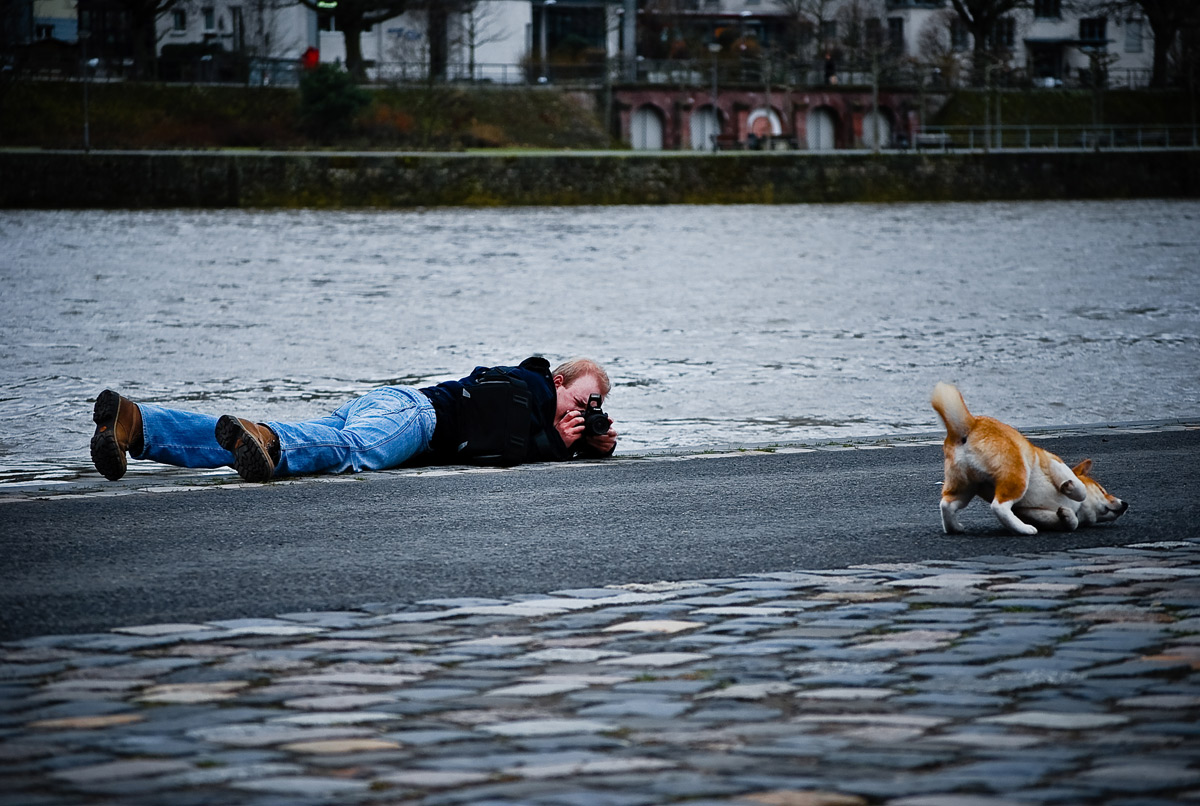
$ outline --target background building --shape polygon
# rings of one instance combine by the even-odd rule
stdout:
[[[1120,14],[1103,14],[1068,0],[1033,0],[1002,16],[978,42],[947,0],[483,0],[425,0],[404,13],[365,27],[359,38],[364,78],[380,80],[439,78],[516,83],[607,82],[678,84],[719,72],[731,82],[769,82],[793,86],[918,82],[942,85],[1141,86],[1148,84],[1154,49],[1153,33],[1135,0],[1127,0]],[[335,0],[128,0],[9,0],[3,7],[0,30],[6,52],[47,41],[76,45],[82,37],[106,74],[160,77],[143,63],[163,58],[167,80],[229,80],[230,70],[260,81],[288,75],[277,63],[298,61],[306,51],[317,50],[321,62],[347,64],[345,32],[338,29]]]

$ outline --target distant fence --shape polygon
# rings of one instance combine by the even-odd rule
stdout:
[[[800,87],[842,86],[879,86],[947,90],[965,86],[964,81],[948,81],[937,69],[911,62],[886,65],[875,71],[870,64],[843,62],[827,70],[824,61],[754,57],[736,58],[648,59],[639,57],[630,63],[616,54],[612,57],[570,62],[548,60],[543,64],[535,55],[520,63],[452,62],[446,66],[445,80],[457,82],[508,84],[571,84],[634,83],[670,86],[709,87],[715,78],[719,86],[747,86],[764,85]],[[1019,69],[994,78],[996,89],[1092,89],[1097,83],[1090,72],[1082,69],[1061,79],[1034,78]],[[428,63],[420,60],[378,60],[369,65],[368,74],[373,80],[384,82],[416,82],[428,79]],[[1134,68],[1108,71],[1099,79],[1099,86],[1108,89],[1142,89],[1150,86],[1151,70]]]
[[[1101,149],[1132,150],[1174,148],[1185,149],[1200,149],[1200,125],[998,125],[927,127],[915,135],[913,145],[917,148],[944,150],[965,149],[969,150],[1016,149]]]
[[[446,65],[445,80],[454,82],[489,83],[510,85],[536,82],[536,68],[518,63],[462,62],[453,62]],[[418,60],[402,61],[390,61],[376,60],[368,68],[368,75],[373,81],[384,82],[415,83],[428,81],[429,73],[428,62]]]
[[[659,60],[639,58],[631,62],[615,56],[610,58],[575,62],[548,61],[543,64],[535,57],[521,63],[451,63],[446,66],[445,80],[458,82],[509,84],[579,84],[628,83],[704,87],[711,86],[715,66],[711,60]],[[823,66],[763,61],[758,58],[720,60],[715,64],[717,82],[722,86],[760,85],[766,81],[774,85],[817,86],[827,82]],[[368,75],[373,81],[402,83],[427,81],[428,63],[421,61],[389,61],[377,60],[368,67]],[[872,81],[872,71],[859,67],[849,67],[837,73],[836,85],[869,85]],[[879,77],[881,83],[915,85],[921,77],[913,70],[882,72]]]

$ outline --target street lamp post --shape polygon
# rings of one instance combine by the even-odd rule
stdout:
[[[872,139],[872,150],[879,153],[881,146],[880,139],[880,121],[879,104],[878,100],[879,96],[879,64],[878,53],[873,48],[872,55],[872,126],[873,130]]]
[[[993,92],[992,77],[993,71],[1001,68],[1002,64],[994,63],[985,66],[985,77],[985,141],[984,150],[988,152],[992,147],[992,96]],[[998,138],[1002,143],[1003,134],[1000,128],[999,113],[999,102],[997,102],[997,112],[996,127],[998,134]]]
[[[539,78],[539,83],[547,83],[549,80],[548,74],[547,47],[547,28],[548,16],[547,11],[548,7],[556,4],[556,0],[543,0],[541,7],[541,20],[539,36],[539,44],[541,68],[541,74]]]
[[[714,130],[710,135],[712,139],[712,149],[714,153],[718,150],[718,140],[720,132],[720,121],[718,107],[718,67],[717,56],[721,49],[720,43],[715,41],[709,43],[708,48],[712,56],[712,95],[711,100]]]
[[[85,30],[79,32],[78,37],[81,41],[83,80],[83,144],[85,152],[90,152],[89,89],[89,64],[87,56],[87,42],[90,36],[90,31]]]

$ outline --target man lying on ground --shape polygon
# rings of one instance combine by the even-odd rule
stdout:
[[[128,457],[193,468],[232,466],[245,481],[261,482],[284,475],[389,469],[418,456],[435,463],[487,462],[504,464],[612,455],[618,436],[601,407],[611,387],[606,371],[595,362],[584,358],[570,360],[551,371],[546,358],[530,357],[517,366],[477,367],[468,377],[423,388],[392,386],[378,388],[341,406],[329,416],[300,423],[254,422],[227,414],[220,417],[132,401],[109,389],[97,397],[93,414],[96,429],[91,441],[91,456],[96,469],[109,480],[119,480],[126,472]]]

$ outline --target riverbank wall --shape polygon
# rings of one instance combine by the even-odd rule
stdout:
[[[0,151],[0,208],[291,208],[663,204],[751,204],[1200,197],[1200,150],[904,153],[864,153],[743,152],[717,154],[617,152],[541,152],[514,154],[179,151]]]

